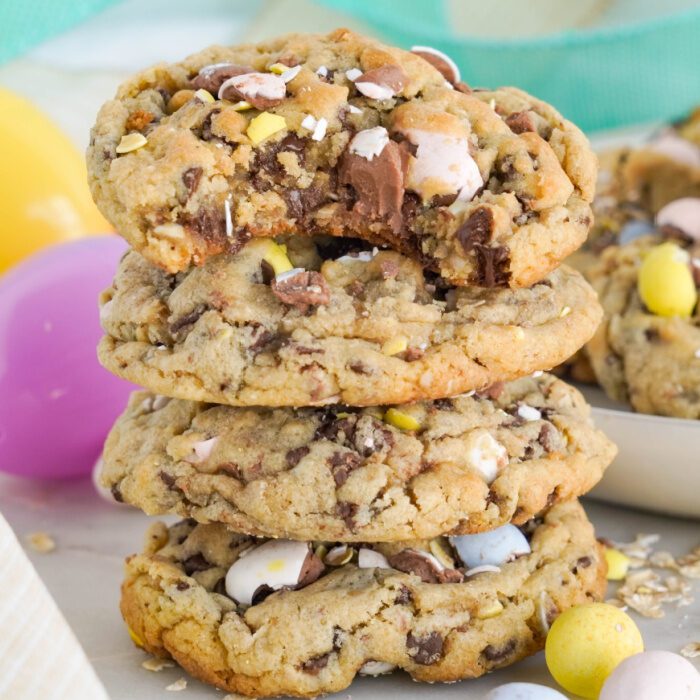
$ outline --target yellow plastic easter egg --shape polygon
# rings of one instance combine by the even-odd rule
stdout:
[[[638,280],[638,289],[643,302],[652,313],[661,316],[676,316],[687,317],[691,315],[697,301],[697,293],[689,263],[689,254],[673,242],[666,242],[652,249],[644,259],[640,268]]]
[[[0,272],[37,250],[56,242],[78,238],[88,235],[108,232],[111,228],[100,214],[92,201],[86,179],[86,169],[83,156],[52,122],[27,101],[11,92],[0,88],[0,238]]]
[[[568,609],[557,618],[548,633],[545,650],[546,663],[554,679],[568,692],[590,699],[596,699],[606,679],[620,662],[644,649],[642,637],[634,621],[625,613],[615,606],[603,603],[591,603]]]

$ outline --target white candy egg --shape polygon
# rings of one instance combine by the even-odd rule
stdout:
[[[226,575],[225,586],[227,594],[235,600],[244,605],[252,605],[252,598],[259,587],[265,585],[275,590],[288,586],[297,586],[305,560],[310,550],[307,543],[285,540],[270,540],[250,551],[235,561]]]
[[[528,555],[531,551],[528,541],[518,528],[509,523],[492,531],[469,535],[453,536],[449,538],[463,563],[469,569],[484,565],[501,566],[521,555]]]
[[[679,655],[666,651],[646,651],[627,658],[616,667],[603,686],[599,700],[661,700],[666,698],[676,700],[700,700],[700,674],[691,663]]]
[[[656,215],[656,223],[660,226],[668,225],[680,230],[688,236],[696,241],[700,241],[700,198],[694,197],[685,197],[673,201],[665,205]]]
[[[484,700],[566,700],[566,696],[555,690],[538,684],[515,682],[517,683],[509,683],[494,689],[485,696]]]

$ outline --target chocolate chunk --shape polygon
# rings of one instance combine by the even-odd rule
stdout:
[[[188,214],[181,215],[180,223],[187,229],[196,234],[202,239],[211,244],[219,244],[227,242],[225,214],[224,215],[224,206],[215,208],[209,207],[201,207],[194,215]]]
[[[182,591],[187,590],[191,587],[190,586],[187,582],[183,581],[178,581],[176,585],[177,590]]]
[[[252,170],[255,171],[261,170],[272,176],[278,177],[284,174],[284,168],[278,158],[278,154],[282,152],[291,152],[297,154],[298,162],[303,166],[305,162],[305,151],[308,139],[302,138],[293,133],[288,133],[281,141],[274,142],[265,148],[257,151]]]
[[[391,448],[394,444],[394,436],[384,423],[368,415],[363,415],[358,418],[351,436],[349,438],[351,444],[362,457],[368,457],[374,453]]]
[[[130,114],[125,123],[124,127],[126,132],[133,131],[142,131],[154,120],[155,116],[152,112],[139,109]]]
[[[341,158],[339,169],[339,180],[341,185],[351,185],[359,200],[353,206],[352,211],[364,220],[387,222],[394,233],[398,233],[403,226],[402,207],[404,199],[404,180],[407,163],[408,153],[405,148],[393,141],[389,141],[380,154],[370,160],[346,149]]]
[[[200,167],[193,167],[186,170],[181,176],[183,183],[187,189],[189,198],[196,191],[202,176],[204,170]]]
[[[368,71],[359,76],[354,82],[357,83],[372,83],[390,88],[395,94],[400,92],[408,81],[408,77],[401,67],[397,65],[385,65]]]
[[[463,248],[467,253],[472,251],[477,244],[483,245],[490,241],[494,226],[493,214],[490,208],[484,207],[478,207],[457,230],[456,236]]]
[[[551,423],[544,423],[541,428],[537,439],[539,443],[547,453],[554,451],[555,449],[556,428]]]
[[[269,73],[260,73],[254,71],[251,75],[247,75],[239,80],[234,80],[235,84],[222,85],[219,90],[219,95],[221,99],[233,101],[246,101],[255,109],[263,111],[281,104],[286,94],[286,87],[280,76]]]
[[[216,138],[212,131],[212,120],[215,115],[221,112],[221,108],[214,108],[207,114],[202,123],[201,130],[201,134],[200,138],[204,141],[209,141]]]
[[[115,501],[122,503],[124,501],[119,485],[115,484],[111,486],[110,491]]]
[[[509,249],[504,246],[489,247],[487,244],[490,240],[493,232],[494,224],[493,214],[489,208],[479,206],[469,217],[456,232],[456,236],[466,253],[474,252],[477,270],[472,281],[477,285],[487,287],[506,286],[510,278],[509,265]]]
[[[284,303],[295,307],[304,313],[312,306],[325,305],[330,302],[330,290],[326,281],[322,274],[318,272],[302,270],[292,276],[287,275],[281,279],[275,278],[271,284],[271,289],[274,295]]]
[[[460,572],[454,569],[441,569],[436,566],[435,562],[420,552],[412,549],[406,549],[388,557],[389,562],[393,568],[403,572],[413,574],[419,577],[423,582],[429,583],[461,582],[464,577]]]
[[[315,555],[310,549],[303,564],[301,570],[296,588],[302,588],[316,581],[321,575],[325,568],[323,563],[319,557]]]
[[[454,68],[442,56],[435,52],[429,51],[425,51],[413,49],[411,53],[419,56],[432,65],[436,70],[440,72],[447,82],[453,85],[457,82],[458,76],[455,72]]]
[[[358,468],[362,461],[360,457],[356,453],[348,451],[344,452],[337,451],[332,454],[328,461],[331,467],[331,471],[336,485],[338,487],[342,486],[347,480],[351,472]]]
[[[164,471],[159,471],[158,475],[162,482],[170,489],[174,487],[176,482],[176,478],[172,475]]]
[[[180,330],[195,323],[208,308],[204,305],[199,305],[191,312],[172,321],[169,327],[170,333],[175,336]]]
[[[413,346],[406,349],[404,353],[404,358],[407,362],[411,362],[416,361],[420,359],[425,355],[424,350],[418,347]]]
[[[576,568],[584,569],[590,567],[592,563],[592,560],[590,556],[583,556],[577,560],[576,564]]]
[[[317,675],[321,670],[327,666],[330,656],[330,651],[328,653],[312,658],[304,662],[301,666],[302,670],[313,675]]]
[[[270,284],[274,278],[275,274],[274,269],[270,263],[263,259],[261,262],[261,271],[263,282],[266,284]]]
[[[364,375],[368,375],[372,373],[370,368],[369,368],[361,362],[355,361],[348,365],[350,370],[358,374]]]
[[[305,445],[301,446],[288,451],[285,458],[288,465],[292,468],[296,467],[301,460],[310,453],[310,448]]]
[[[205,559],[205,557],[200,553],[198,553],[189,557],[182,562],[186,574],[189,576],[196,572],[203,571],[210,569],[213,565]]]
[[[317,185],[312,185],[304,189],[287,189],[282,192],[282,196],[286,202],[289,216],[300,222],[306,214],[315,210],[326,201],[327,193],[326,189]]]
[[[536,132],[537,129],[532,116],[532,112],[528,110],[525,110],[510,114],[505,120],[505,122],[514,133],[519,134],[526,132]]]
[[[229,476],[238,480],[244,480],[240,469],[238,465],[232,462],[228,462],[222,464],[217,467],[215,474],[220,475],[224,475]]]
[[[455,411],[455,406],[453,400],[449,398],[441,398],[443,399],[438,399],[433,402],[434,407],[439,410],[448,411]]]
[[[444,641],[441,634],[435,631],[423,636],[416,636],[412,633],[408,633],[406,643],[408,653],[418,665],[431,665],[437,662],[442,657]]]
[[[225,64],[218,67],[210,66],[206,66],[202,68],[197,76],[191,80],[191,86],[195,89],[205,89],[216,97],[221,86],[225,81],[235,76],[255,72],[254,68],[248,66],[244,66],[232,64]]]
[[[348,528],[353,532],[356,524],[354,518],[358,509],[358,505],[356,504],[345,501],[339,501],[337,504],[335,509],[337,516],[344,520]]]
[[[515,651],[517,644],[516,639],[511,639],[506,644],[501,647],[494,647],[493,645],[489,645],[483,650],[482,654],[486,660],[492,663],[499,663],[503,661]]]
[[[254,342],[248,348],[253,355],[256,355],[264,350],[266,350],[276,342],[280,340],[280,336],[263,328],[256,335]]]

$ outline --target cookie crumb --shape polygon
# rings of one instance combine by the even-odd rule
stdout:
[[[681,649],[680,654],[687,658],[691,658],[700,657],[700,642],[692,642],[687,644]]]
[[[144,669],[153,672],[159,672],[165,668],[172,668],[175,664],[171,661],[154,657],[152,657],[144,661],[141,665]]]
[[[257,698],[250,698],[246,696],[241,695],[234,693],[230,693],[232,694],[228,694],[221,699],[224,700],[257,700]]]
[[[181,691],[187,688],[187,682],[185,678],[180,678],[180,679],[171,684],[165,688],[168,691]]]
[[[56,550],[56,542],[47,532],[39,531],[27,535],[25,539],[30,548],[39,553],[46,554]]]

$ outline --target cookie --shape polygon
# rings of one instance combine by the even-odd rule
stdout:
[[[447,532],[465,533],[490,529],[511,521],[520,525],[555,502],[580,496],[592,488],[614,456],[614,445],[590,422],[589,409],[579,392],[549,374],[492,387],[489,393],[394,407],[382,407],[360,410],[344,407],[301,409],[245,409],[170,399],[142,392],[133,394],[126,412],[116,423],[105,445],[102,481],[118,500],[133,504],[150,515],[174,513],[203,522],[224,523],[236,531],[260,536],[353,541],[391,541],[431,537]]]
[[[700,310],[697,304],[697,290],[700,286],[700,243],[679,236],[679,230],[672,227],[665,229],[666,237],[661,233],[636,239],[622,246],[610,246],[604,250],[597,265],[587,272],[605,310],[605,319],[586,349],[598,381],[613,399],[628,402],[639,412],[686,418],[700,418]],[[655,313],[647,305],[659,301],[653,296],[645,301],[640,293],[640,272],[644,260],[655,250],[670,242],[677,247],[673,251],[679,261],[671,261],[669,271],[656,282],[662,295],[676,289],[684,276],[688,279],[684,294],[689,294],[688,315]]]
[[[105,368],[158,394],[232,405],[293,406],[333,404],[381,405],[454,395],[556,366],[592,336],[602,314],[593,292],[578,273],[563,267],[529,290],[448,288],[438,279],[424,273],[418,263],[395,252],[364,252],[323,262],[311,238],[291,238],[285,253],[269,239],[253,239],[238,254],[212,257],[204,265],[174,276],[150,264],[134,251],[122,260],[112,287],[102,295],[101,318],[107,336],[100,342],[99,355]],[[281,256],[292,270],[270,277]]]
[[[173,658],[192,675],[223,690],[259,697],[282,695],[313,696],[345,689],[357,674],[375,675],[402,668],[418,681],[450,681],[475,677],[512,663],[543,648],[549,625],[565,608],[602,598],[606,585],[604,556],[581,507],[574,501],[555,506],[541,521],[532,521],[520,532],[511,525],[500,531],[496,558],[480,549],[479,536],[462,536],[431,545],[425,541],[344,548],[318,542],[254,541],[218,525],[196,525],[187,520],[169,529],[160,524],[149,532],[145,553],[128,558],[120,610],[137,644],[156,656]],[[465,567],[458,551],[472,564],[482,559],[501,563]]]
[[[409,53],[341,29],[326,35],[291,35],[258,45],[211,47],[176,64],[154,66],[125,83],[99,113],[87,154],[92,195],[109,222],[146,258],[173,274],[221,253],[235,253],[251,236],[276,236],[286,233],[361,237],[377,245],[386,244],[414,258],[455,285],[527,287],[541,280],[584,241],[590,225],[597,162],[584,135],[550,106],[514,88],[471,91],[458,77],[448,58],[427,50]]]

